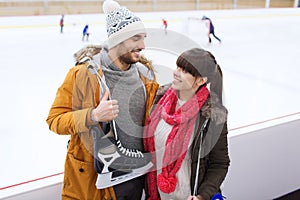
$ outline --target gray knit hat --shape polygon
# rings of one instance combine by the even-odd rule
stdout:
[[[146,33],[146,30],[140,18],[135,15],[129,10],[125,7],[121,7],[116,1],[112,0],[105,0],[103,4],[103,12],[107,15],[106,18],[106,22],[108,38],[108,48],[110,49],[122,42],[137,34],[144,33]]]

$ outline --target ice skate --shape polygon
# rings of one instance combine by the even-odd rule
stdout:
[[[95,143],[95,169],[98,173],[98,177],[96,183],[96,187],[99,189],[105,188],[125,182],[132,179],[143,175],[147,173],[153,165],[151,161],[152,158],[150,153],[144,153],[138,150],[125,148],[121,143],[121,141],[112,137],[113,135],[112,131],[105,135],[102,132],[99,127],[95,126],[90,130],[93,135]]]
[[[117,151],[113,154],[108,156],[108,155],[103,156],[100,152],[97,157],[102,161],[104,166],[103,169],[102,173],[99,173],[97,178],[96,185],[97,189],[101,189],[116,185],[130,180],[143,175],[147,173],[153,165],[151,161],[151,156],[149,161],[146,157],[141,158],[133,159],[129,157],[125,157],[124,155],[120,155],[118,151]],[[121,166],[121,169],[115,168],[117,166]],[[147,155],[151,155],[149,154],[144,154]]]

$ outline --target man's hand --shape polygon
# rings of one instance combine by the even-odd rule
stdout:
[[[102,122],[112,121],[114,119],[118,116],[119,110],[118,101],[116,100],[108,100],[109,95],[110,95],[108,90],[106,90],[103,97],[100,102],[100,103],[96,108],[92,110],[91,116],[93,121]]]

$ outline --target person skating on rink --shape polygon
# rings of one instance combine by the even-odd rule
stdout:
[[[60,21],[60,33],[63,33],[64,21],[64,15],[62,15]]]
[[[89,26],[90,25],[86,24],[83,30],[83,34],[82,41],[84,41],[85,37],[87,42],[89,38],[89,33],[90,35],[89,30]]]
[[[206,26],[208,27],[208,35],[209,43],[211,43],[211,39],[210,35],[212,34],[221,44],[221,39],[216,36],[214,30],[214,26],[211,19],[205,16],[204,16],[201,18],[203,19],[201,20],[206,22]]]
[[[166,19],[162,19],[164,29],[165,33],[166,34],[167,34],[167,30],[168,24]]]

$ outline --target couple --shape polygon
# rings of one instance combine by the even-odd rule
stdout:
[[[107,16],[107,28],[108,40],[106,45],[100,46],[91,46],[76,53],[76,65],[70,70],[61,86],[58,90],[47,119],[48,124],[50,129],[59,134],[69,134],[70,138],[65,165],[62,199],[114,199],[123,200],[127,199],[140,200],[144,189],[147,199],[211,199],[213,195],[219,192],[219,188],[226,175],[229,164],[227,141],[226,110],[222,103],[222,73],[212,54],[202,49],[191,49],[182,53],[177,60],[177,68],[174,72],[174,79],[171,85],[158,87],[151,62],[140,56],[140,51],[145,48],[144,40],[146,33],[144,26],[140,18],[135,15],[126,8],[111,0],[106,0],[103,5],[104,12]],[[144,170],[149,172],[145,176]]]

